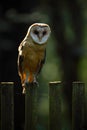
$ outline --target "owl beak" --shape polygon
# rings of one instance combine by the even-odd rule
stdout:
[[[44,36],[40,33],[38,36],[40,41],[42,40],[42,36]]]

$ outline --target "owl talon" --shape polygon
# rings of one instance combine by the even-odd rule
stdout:
[[[22,86],[23,90],[22,89],[22,94],[25,94],[26,92],[25,88],[25,84],[23,82]]]
[[[32,81],[34,82],[29,83],[31,82],[25,82],[24,86],[28,87],[31,86],[32,88],[33,85],[38,86],[39,86],[39,83],[36,81]]]
[[[26,92],[25,86],[24,88],[23,86],[22,94],[25,94]]]
[[[39,83],[36,81],[34,81],[33,84],[34,85],[38,87],[39,87]]]

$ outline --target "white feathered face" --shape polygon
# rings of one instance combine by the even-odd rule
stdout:
[[[51,29],[50,31],[50,27],[46,24],[42,23],[34,23],[36,24],[31,25],[29,29],[29,31],[30,35],[34,42],[41,45],[42,44],[46,43],[50,35]]]

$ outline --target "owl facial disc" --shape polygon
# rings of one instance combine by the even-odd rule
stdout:
[[[50,35],[51,29],[50,31],[50,27],[46,24],[42,23],[36,23],[32,25],[31,25],[29,29],[30,35],[33,41],[36,43],[42,45],[40,44],[45,44],[47,41]]]

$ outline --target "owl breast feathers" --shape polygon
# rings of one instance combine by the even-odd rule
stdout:
[[[29,29],[28,30],[27,34],[24,39],[19,46],[18,51],[19,51],[18,58],[18,71],[21,81],[23,88],[23,93],[25,93],[25,87],[30,84],[38,84],[37,79],[36,81],[37,76],[41,70],[45,61],[46,53],[46,47],[47,41],[50,35],[50,27],[46,24],[40,23],[36,23],[32,25],[31,25]]]

